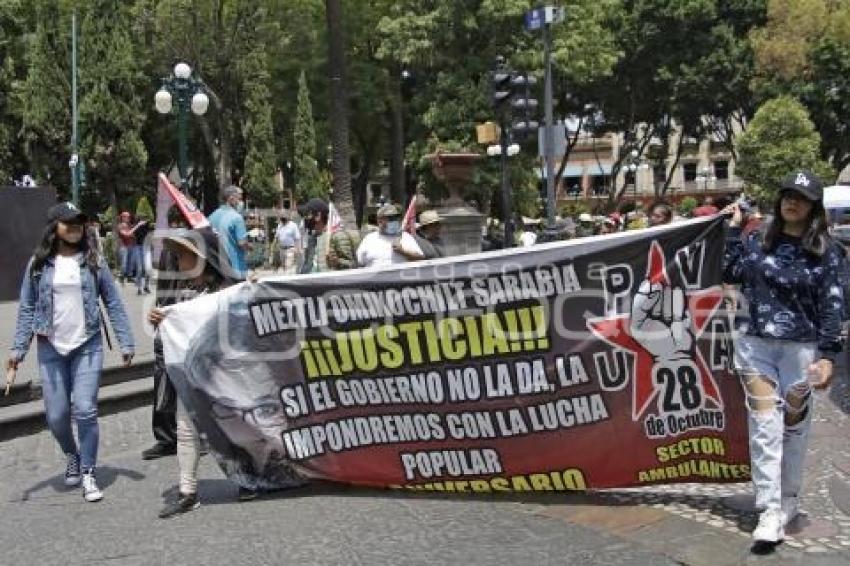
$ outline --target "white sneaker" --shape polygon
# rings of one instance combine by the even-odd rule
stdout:
[[[784,527],[791,523],[799,514],[799,499],[795,496],[789,496],[787,497],[783,497],[781,501],[781,506],[783,517],[783,527]]]
[[[83,474],[82,479],[83,496],[87,502],[95,502],[100,501],[103,497],[103,493],[97,485],[94,473],[93,471]]]
[[[784,539],[783,513],[780,509],[775,509],[771,508],[761,513],[758,524],[752,534],[752,538],[758,542],[763,542],[778,543]]]

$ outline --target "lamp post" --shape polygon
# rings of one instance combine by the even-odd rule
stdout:
[[[637,148],[632,148],[626,158],[626,162],[624,166],[625,171],[632,174],[633,178],[633,199],[637,204],[637,199],[638,171],[647,169],[648,165],[644,163]]]
[[[174,67],[172,76],[163,78],[161,87],[155,96],[155,103],[157,111],[162,114],[176,113],[178,121],[178,166],[180,177],[180,189],[186,191],[188,157],[187,150],[187,120],[189,111],[199,116],[205,114],[209,105],[209,98],[205,92],[205,86],[202,81],[192,77],[192,69],[186,62],[178,62]]]
[[[709,167],[705,166],[706,167],[701,168],[695,180],[703,183],[703,194],[705,195],[707,192],[707,188],[709,181],[713,181],[717,179],[712,173]]]

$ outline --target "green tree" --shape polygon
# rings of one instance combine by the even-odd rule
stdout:
[[[258,48],[246,58],[243,73],[245,77],[245,97],[246,119],[243,126],[243,135],[247,149],[244,166],[244,175],[242,186],[253,205],[266,207],[276,204],[278,193],[275,177],[277,166],[277,155],[273,128],[270,93],[268,86],[269,74],[264,63],[264,51]]]
[[[789,94],[799,99],[808,109],[821,137],[821,156],[828,161],[839,171],[850,164],[850,138],[847,127],[850,122],[850,3],[846,0],[770,0],[767,23],[752,33],[758,72],[755,83],[760,96],[769,97],[781,94]]]
[[[155,218],[153,210],[150,203],[145,195],[142,195],[138,200],[135,211],[135,218],[139,220],[146,220],[150,222]],[[107,210],[111,210],[111,208]]]
[[[16,173],[15,169],[21,169],[23,165],[20,159],[22,152],[19,135],[22,123],[16,104],[21,102],[15,99],[15,86],[25,72],[24,43],[19,39],[23,34],[23,22],[21,14],[21,5],[19,0],[1,0],[0,5],[0,184],[4,184],[7,179]]]
[[[46,0],[39,0],[29,6],[29,24],[35,32],[20,36],[26,47],[26,79],[17,85],[15,90],[21,121],[25,155],[32,173],[41,184],[52,180],[63,197],[69,195],[70,176],[58,172],[67,172],[70,155],[71,120],[70,103],[69,34],[65,28],[70,20],[69,15],[60,4]]]
[[[746,131],[738,139],[739,160],[736,173],[747,182],[750,191],[761,201],[770,201],[775,197],[783,177],[797,169],[811,169],[827,183],[833,182],[834,172],[819,156],[820,136],[816,131],[805,107],[795,99],[784,96],[768,101],[759,108]]]
[[[683,198],[678,207],[679,212],[682,216],[689,217],[698,204],[697,200],[693,197],[689,197]]]
[[[306,74],[302,71],[298,83],[298,101],[294,135],[294,148],[296,184],[300,200],[318,196],[324,198],[328,197],[320,180],[316,158],[316,137],[308,84]]]
[[[138,191],[152,182],[146,176],[147,151],[142,141],[141,131],[145,118],[143,109],[150,106],[142,102],[146,81],[141,72],[131,37],[131,14],[126,3],[120,0],[94,0],[88,4],[81,26],[80,61],[80,122],[82,155],[86,158],[89,178],[87,196],[95,202],[98,209],[117,203],[125,194]]]

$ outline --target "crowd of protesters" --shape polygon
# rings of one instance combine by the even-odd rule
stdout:
[[[747,396],[752,470],[760,521],[752,536],[759,542],[776,543],[784,538],[784,527],[798,514],[803,462],[813,403],[812,389],[827,388],[833,376],[833,360],[841,348],[841,323],[847,319],[843,293],[849,282],[846,253],[827,231],[822,182],[808,171],[796,171],[785,180],[767,225],[744,198],[722,208],[730,222],[724,262],[723,282],[741,287],[751,315],[736,346],[736,366]],[[134,344],[127,317],[102,250],[98,226],[69,202],[51,208],[44,236],[27,267],[22,284],[14,346],[6,370],[15,371],[36,336],[48,426],[66,457],[65,485],[81,485],[86,502],[103,498],[95,477],[98,441],[96,397],[103,357],[100,300],[105,303],[126,364],[133,359]],[[157,282],[157,306],[146,315],[155,328],[168,314],[163,307],[252,278],[249,270],[260,265],[289,276],[362,267],[374,268],[445,257],[441,215],[435,210],[421,211],[414,231],[405,231],[403,208],[385,203],[376,210],[373,227],[362,231],[334,226],[330,205],[315,197],[297,211],[280,212],[271,240],[257,217],[245,217],[242,190],[232,185],[223,190],[220,207],[209,217],[210,227],[199,230],[179,229],[180,218],[171,220],[158,266],[163,273],[195,274]],[[179,496],[164,507],[159,517],[166,518],[198,508],[197,469],[203,446],[192,419],[174,392],[162,360],[162,346],[157,333],[155,340],[156,403],[152,420],[156,444],[142,453],[145,460],[178,454]],[[596,216],[585,213],[558,222],[560,238],[589,237],[672,223],[682,218],[668,203],[655,203],[647,210]],[[119,281],[135,280],[138,294],[150,293],[146,239],[153,228],[153,219],[121,212],[117,224]],[[538,231],[539,221],[518,219],[517,244],[526,247],[552,238]],[[708,198],[691,216],[713,216],[722,211]],[[484,240],[498,244],[498,226],[490,223]],[[240,489],[240,500],[256,497],[255,490]],[[258,259],[249,259],[256,248],[264,250]]]

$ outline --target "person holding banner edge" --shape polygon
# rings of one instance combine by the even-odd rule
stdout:
[[[219,254],[219,240],[211,228],[204,228],[199,230],[171,233],[163,239],[163,247],[173,256],[177,271],[183,276],[172,289],[171,300],[175,303],[183,302],[204,294],[218,291],[236,282],[227,274],[231,273],[223,256]],[[178,398],[176,404],[176,451],[180,475],[177,499],[167,504],[159,513],[159,518],[169,518],[196,509],[200,504],[197,493],[197,471],[201,454],[201,439],[184,402]],[[156,328],[166,318],[167,310],[157,307],[148,312],[148,322]],[[166,378],[170,379],[166,371]]]
[[[776,544],[783,540],[785,527],[798,515],[804,457],[813,409],[812,389],[826,389],[833,376],[833,359],[841,351],[840,330],[843,307],[843,291],[840,281],[843,257],[836,243],[828,236],[823,203],[823,184],[809,171],[798,171],[785,178],[775,205],[773,222],[762,233],[754,232],[744,240],[741,234],[744,217],[740,205],[734,203],[722,211],[731,217],[724,261],[724,282],[740,285],[749,305],[749,317],[736,341],[735,365],[743,381],[748,406],[751,465],[757,507],[761,512],[758,524],[752,534],[756,543]]]
[[[86,216],[71,202],[56,204],[48,212],[48,222],[42,239],[27,267],[22,283],[13,349],[7,362],[7,371],[14,372],[25,356],[33,336],[37,337],[38,362],[41,376],[47,424],[67,459],[64,481],[69,488],[82,484],[84,499],[88,502],[100,501],[104,495],[96,483],[95,471],[99,438],[97,395],[103,360],[101,327],[103,323],[100,302],[102,297],[121,348],[124,365],[129,366],[134,355],[133,337],[126,313],[108,266],[85,235]],[[76,423],[79,443],[75,440],[71,423],[72,416]]]

